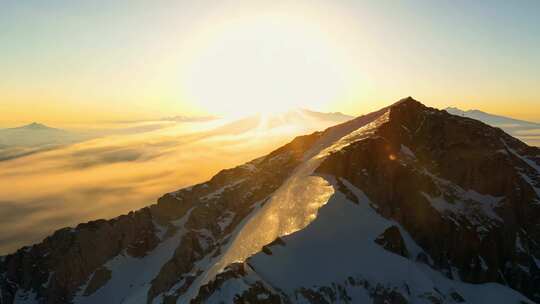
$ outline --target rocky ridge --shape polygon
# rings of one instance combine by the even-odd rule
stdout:
[[[522,303],[540,302],[540,150],[523,143],[500,130],[471,119],[451,115],[446,112],[426,107],[410,97],[391,106],[320,132],[297,138],[282,148],[242,166],[222,171],[208,182],[164,195],[156,204],[109,221],[101,220],[58,231],[40,243],[2,258],[0,265],[0,303],[298,303],[485,303],[490,296],[495,301]],[[277,216],[279,229],[262,239],[275,238],[241,254],[251,256],[240,263],[227,258],[240,250],[249,226],[265,223],[258,215]],[[275,213],[273,208],[289,208],[286,201],[300,195],[299,189],[316,195],[301,196],[305,212],[290,218],[305,220],[282,229],[285,213]]]

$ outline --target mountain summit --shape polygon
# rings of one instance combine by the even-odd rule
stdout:
[[[35,122],[22,126],[10,128],[0,129],[0,161],[12,159],[68,144],[79,142],[88,138],[87,135],[81,134],[47,126],[40,123]]]
[[[59,230],[39,244],[23,248],[0,261],[0,304],[21,303],[531,303],[540,301],[540,149],[525,144],[500,130],[473,119],[457,116],[425,106],[412,98],[406,98],[391,106],[310,135],[301,136],[269,154],[238,167],[221,171],[207,182],[166,194],[156,204],[111,220],[99,220]]]
[[[28,124],[14,129],[19,129],[36,130],[56,130],[43,124],[35,122]]]

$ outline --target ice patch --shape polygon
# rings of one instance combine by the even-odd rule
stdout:
[[[414,153],[413,153],[411,149],[406,146],[402,144],[401,147],[400,152],[405,155],[410,157],[411,158],[416,159],[416,157]]]
[[[537,173],[540,173],[540,166],[536,164],[537,163],[530,159],[521,155],[511,148],[505,143],[505,144],[507,148],[512,154],[520,159],[524,162],[529,166],[535,170],[536,170]]]
[[[218,189],[215,191],[204,196],[203,196],[200,198],[202,201],[215,198],[220,196],[224,191],[228,189],[233,188],[240,184],[246,180],[247,179],[243,178],[235,181]]]
[[[233,280],[235,281],[228,280],[221,286],[220,291],[213,294],[210,298],[205,301],[205,303],[210,304],[235,303],[234,299],[237,294],[241,294],[249,289],[249,285],[248,285],[241,280]]]
[[[499,206],[504,197],[498,197],[479,193],[473,190],[465,190],[459,186],[447,180],[441,178],[431,173],[423,168],[423,173],[431,177],[441,192],[445,193],[451,197],[453,201],[449,203],[448,199],[443,196],[434,197],[424,192],[420,192],[431,204],[433,208],[440,212],[446,218],[453,221],[456,225],[460,225],[460,219],[466,219],[468,223],[476,228],[479,233],[486,233],[495,225],[501,224],[504,220],[495,212],[495,208]]]
[[[526,251],[523,246],[519,234],[517,234],[516,237],[516,247],[518,250],[518,251],[522,252],[526,252]]]
[[[482,195],[470,190],[461,194],[464,194],[452,203],[449,203],[443,196],[433,197],[424,192],[420,192],[431,204],[433,208],[437,210],[444,215],[455,215],[467,219],[470,224],[478,228],[482,232],[487,232],[494,223],[492,222],[504,222],[495,212],[494,209],[503,198],[486,195]],[[455,217],[451,219],[455,222]]]
[[[23,291],[19,289],[16,293],[14,297],[14,301],[13,304],[38,304],[39,302],[37,298],[37,294],[33,291],[29,290],[30,291]]]
[[[235,215],[236,214],[230,211],[226,211],[223,216],[222,216],[218,222],[218,226],[220,227],[221,231],[224,231],[231,223],[234,218]]]
[[[248,164],[245,164],[241,166],[240,167],[247,170],[251,172],[255,172],[257,169],[255,165],[251,163],[246,163]]]

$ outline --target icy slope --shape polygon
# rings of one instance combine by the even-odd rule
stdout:
[[[531,303],[528,299],[510,288],[494,283],[475,285],[449,279],[420,261],[410,258],[426,253],[414,242],[409,234],[396,222],[383,218],[372,208],[373,204],[362,191],[356,188],[343,179],[342,182],[355,197],[354,201],[348,199],[346,195],[338,191],[331,196],[327,204],[320,209],[316,219],[304,229],[281,239],[279,244],[268,246],[266,250],[249,258],[244,266],[248,271],[243,275],[224,282],[212,296],[200,301],[207,303],[219,303],[219,299],[231,298],[230,294],[236,294],[238,299],[243,295],[247,296],[258,282],[265,288],[257,294],[262,298],[278,297],[282,303],[368,303],[386,300],[392,303]],[[375,241],[391,227],[397,227],[402,237],[409,256],[402,256],[386,250]],[[329,178],[330,182],[335,185],[335,181]]]
[[[211,266],[191,287],[186,294],[180,297],[180,302],[187,302],[195,296],[201,285],[206,283],[225,267],[231,263],[244,260],[252,254],[256,253],[265,245],[279,237],[299,230],[303,228],[316,218],[317,210],[328,201],[329,197],[333,194],[333,189],[325,180],[317,176],[313,176],[313,172],[321,163],[323,159],[331,153],[352,142],[371,135],[377,127],[388,120],[388,109],[364,118],[356,120],[337,128],[327,130],[304,155],[304,160],[275,192],[269,197],[264,206],[251,215],[235,236],[231,244],[217,261],[213,261]]]

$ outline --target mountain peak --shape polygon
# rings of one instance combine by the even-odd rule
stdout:
[[[452,114],[452,112],[466,112],[457,107],[451,106],[452,107],[448,107],[444,109],[446,111]]]
[[[416,104],[420,104],[422,103],[417,100],[415,100],[412,96],[408,96],[408,97],[403,98],[399,100],[392,105],[392,107],[395,106],[405,104],[410,104],[412,103]]]
[[[422,111],[426,109],[428,109],[428,107],[424,105],[424,104],[410,96],[403,98],[392,104],[385,109],[390,109],[391,111],[395,111],[402,112],[400,111],[412,112],[410,111],[415,112]]]
[[[390,106],[318,132],[299,137],[267,155],[240,166],[221,171],[207,182],[166,194],[153,205],[108,221],[100,220],[60,230],[40,243],[20,250],[0,260],[0,291],[3,303],[20,303],[19,299],[37,299],[33,303],[116,303],[133,298],[135,303],[219,303],[316,303],[332,294],[350,298],[350,303],[379,302],[420,303],[430,299],[432,303],[486,303],[490,297],[504,303],[525,303],[540,302],[538,272],[540,200],[540,149],[528,146],[500,130],[477,121],[425,106],[409,96]]]
[[[41,130],[46,130],[55,129],[50,127],[49,127],[41,123],[36,122],[32,122],[32,123],[19,127],[21,129]]]

